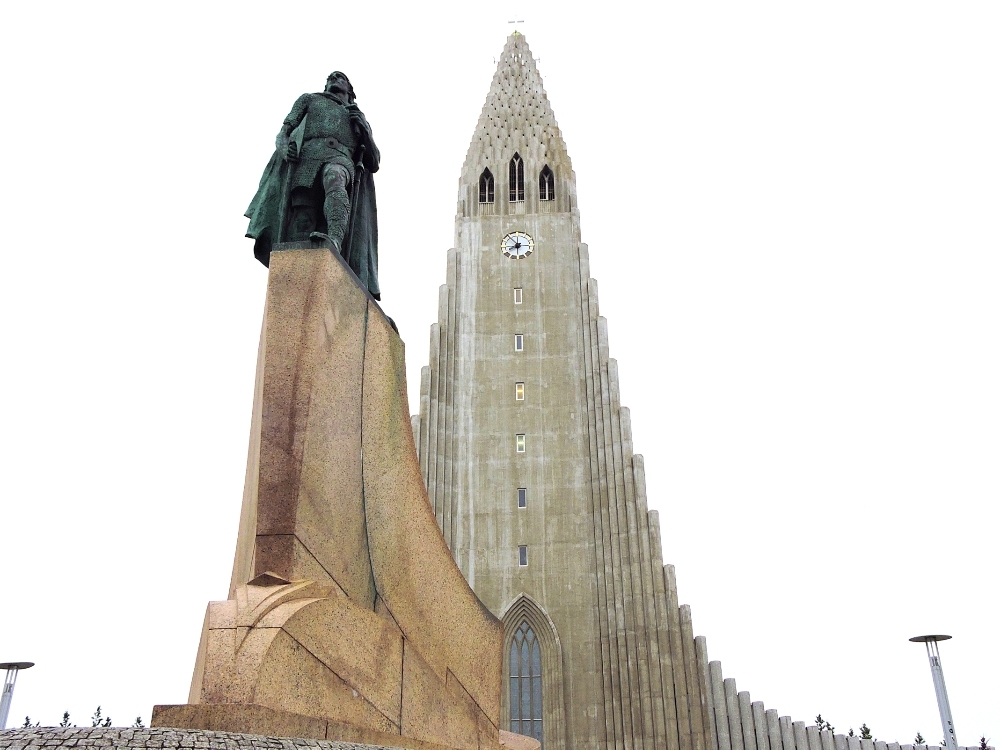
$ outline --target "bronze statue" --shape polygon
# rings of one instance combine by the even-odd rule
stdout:
[[[262,176],[258,190],[245,215],[250,219],[247,236],[255,239],[254,255],[267,267],[272,245],[282,242],[310,241],[328,245],[343,256],[362,284],[376,300],[381,298],[377,277],[377,222],[373,175],[379,168],[379,152],[373,141],[370,127],[356,103],[353,88],[344,73],[336,71],[328,77],[324,93],[305,93],[297,99],[276,138],[276,149]]]

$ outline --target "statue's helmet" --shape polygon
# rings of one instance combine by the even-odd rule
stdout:
[[[355,101],[356,97],[353,87],[348,77],[340,71],[334,71],[327,77],[327,88],[329,84],[336,79],[343,79],[347,84],[351,101]]]

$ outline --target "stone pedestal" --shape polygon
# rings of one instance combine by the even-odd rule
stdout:
[[[412,437],[406,391],[403,344],[391,324],[339,256],[324,248],[299,248],[272,252],[259,355],[247,476],[231,590],[227,601],[209,603],[187,706],[156,706],[153,725],[389,744],[417,748],[429,744],[469,750],[498,746],[502,627],[468,587],[445,544],[428,503]]]

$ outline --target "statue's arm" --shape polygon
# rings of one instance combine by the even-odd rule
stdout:
[[[380,155],[377,147],[374,142],[370,126],[363,114],[360,110],[355,107],[351,110],[352,121],[356,126],[356,133],[359,139],[360,144],[365,147],[363,159],[364,167],[373,173],[379,170]]]
[[[294,103],[289,113],[284,120],[275,142],[276,150],[286,158],[294,160],[298,158],[296,147],[294,143],[290,143],[289,138],[291,133],[299,124],[307,113],[310,99],[310,94],[303,94]]]

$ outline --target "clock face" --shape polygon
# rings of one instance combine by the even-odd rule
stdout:
[[[506,235],[501,242],[501,249],[504,255],[511,258],[524,258],[532,253],[534,243],[532,238],[527,234],[523,232],[513,232]]]

